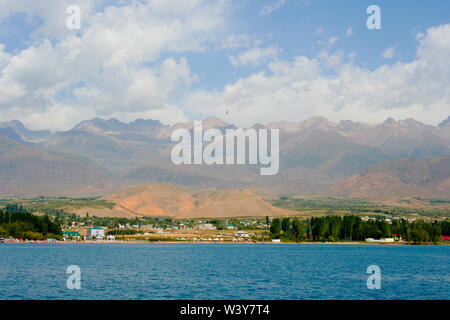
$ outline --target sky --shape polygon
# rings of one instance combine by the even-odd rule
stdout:
[[[18,119],[31,129],[67,130],[84,120],[95,118],[116,118],[126,123],[138,118],[159,120],[167,124],[215,116],[241,127],[281,120],[295,122],[314,116],[323,116],[333,121],[349,120],[370,123],[379,123],[390,117],[398,120],[411,118],[436,126],[450,115],[450,2],[439,0],[369,0],[190,0],[20,0],[14,1],[0,0],[0,121]],[[371,15],[365,11],[371,4],[380,7],[381,29],[368,29],[366,21]],[[73,4],[80,9],[80,29],[67,28],[67,21],[73,21],[73,11],[66,11]]]

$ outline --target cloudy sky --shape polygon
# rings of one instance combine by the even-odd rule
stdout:
[[[0,0],[0,121],[19,119],[31,128],[61,130],[70,128],[80,121],[96,117],[109,118],[114,117],[126,122],[141,118],[153,118],[168,123],[216,116],[241,127],[278,120],[300,121],[312,116],[324,116],[334,121],[346,119],[371,123],[381,122],[390,117],[397,119],[411,118],[435,125],[448,117],[450,110],[450,2],[439,0],[395,1],[309,0],[119,0]],[[381,30],[369,30],[366,25],[368,6],[375,3],[381,7]],[[66,20],[72,16],[66,9],[72,5],[78,5],[81,15],[80,29],[68,29]]]

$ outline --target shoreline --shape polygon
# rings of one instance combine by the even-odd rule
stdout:
[[[277,243],[267,242],[215,242],[171,241],[144,241],[133,240],[129,241],[57,241],[53,242],[43,241],[5,241],[4,243],[0,243],[0,248],[2,244],[69,244],[103,244],[107,245],[112,244],[201,244],[214,244],[223,245],[227,244],[238,245],[268,245],[266,244],[275,245],[368,245],[401,246],[406,245],[417,246],[422,246],[426,245],[430,246],[439,245],[445,246],[450,244],[446,242],[432,243],[420,243],[422,244],[408,242],[396,243],[384,243],[362,242],[357,242],[353,241],[345,242],[340,241],[336,242],[281,242]]]

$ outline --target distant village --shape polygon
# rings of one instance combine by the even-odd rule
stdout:
[[[172,240],[177,241],[206,242],[248,242],[256,234],[250,230],[257,230],[261,231],[269,229],[269,225],[257,219],[250,219],[246,220],[241,220],[237,223],[226,223],[227,220],[215,220],[214,223],[200,220],[193,222],[166,221],[164,226],[156,224],[129,224],[131,223],[118,224],[114,229],[107,226],[86,226],[87,222],[73,222],[69,225],[65,225],[62,233],[63,241],[86,241],[107,242],[126,241],[130,239],[152,240],[152,238],[163,239],[159,236],[169,236]],[[145,222],[145,219],[139,220],[138,218],[138,222]],[[190,235],[199,235],[197,236],[188,236]]]
[[[0,232],[0,242],[56,242],[69,243],[73,242],[106,243],[135,242],[241,243],[320,242],[356,241],[369,243],[422,242],[440,242],[449,240],[449,224],[446,217],[426,217],[413,213],[406,216],[379,213],[356,215],[319,215],[305,218],[291,217],[276,218],[264,217],[176,219],[165,217],[144,216],[140,217],[99,217],[86,212],[81,215],[57,209],[50,209],[43,214],[34,215],[21,206],[7,205],[0,217],[4,224]],[[18,220],[27,221],[32,225],[38,225],[41,229],[20,231],[18,228],[29,226]],[[343,219],[362,225],[363,229],[346,228]]]

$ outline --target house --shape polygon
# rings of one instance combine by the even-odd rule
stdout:
[[[88,239],[92,239],[93,238],[102,240],[103,239],[105,235],[104,234],[104,229],[99,227],[92,227],[94,228],[89,228],[87,232],[87,237]]]
[[[450,241],[450,236],[441,235],[441,240],[444,241]]]
[[[237,237],[244,238],[248,238],[249,236],[248,232],[243,231],[239,231],[235,234]]]
[[[403,241],[403,240],[402,236],[398,234],[394,234],[394,240],[397,241]]]
[[[109,241],[115,241],[115,237],[112,235],[108,235],[106,239]]]
[[[235,230],[235,226],[232,224],[228,224],[227,227],[228,230]]]
[[[384,238],[378,239],[368,238],[367,237],[366,242],[384,243],[390,243],[395,242],[394,238]]]
[[[206,224],[202,224],[198,225],[198,230],[217,230],[216,226],[213,226],[215,225],[208,223],[204,223]]]
[[[274,239],[273,238],[272,243],[281,243],[281,240],[279,239]]]
[[[81,237],[79,233],[80,232],[70,231],[64,231],[62,234],[62,235],[64,239],[64,240],[71,239],[80,239]]]

